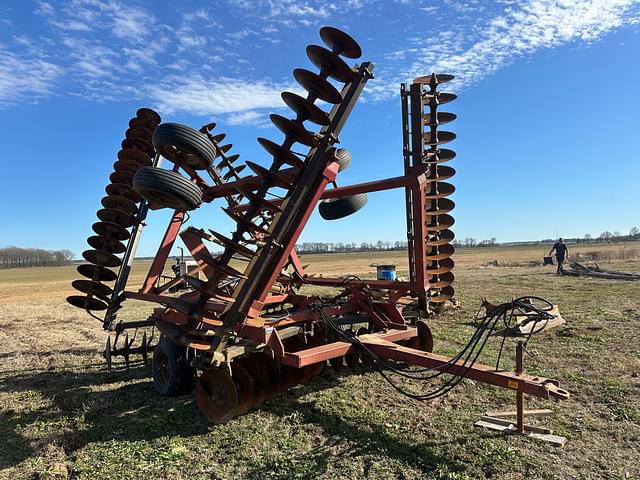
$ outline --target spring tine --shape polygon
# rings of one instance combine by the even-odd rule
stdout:
[[[112,368],[111,353],[111,345],[110,336],[108,336],[103,354],[104,357],[107,365],[108,370],[110,373]]]
[[[128,333],[129,332],[125,333],[124,346],[124,355],[123,353],[125,360],[126,368],[128,371],[130,367],[129,350],[130,344],[128,340]]]

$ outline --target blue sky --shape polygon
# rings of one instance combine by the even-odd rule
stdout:
[[[212,2],[121,0],[91,0],[49,1],[7,0],[0,4],[0,138],[3,148],[0,182],[0,244],[71,250],[81,255],[129,119],[140,105],[154,107],[165,120],[197,126],[214,120],[243,158],[267,164],[267,156],[255,140],[258,135],[281,141],[281,134],[268,124],[269,112],[287,113],[279,92],[296,88],[291,71],[299,66],[314,69],[304,53],[306,44],[321,44],[317,29],[326,24],[347,30],[363,47],[363,58],[376,64],[375,73],[341,136],[342,145],[353,151],[354,164],[337,179],[343,185],[402,174],[399,83],[434,71],[458,76],[445,90],[457,93],[460,99],[446,106],[459,117],[449,128],[459,136],[450,146],[459,154],[451,164],[456,170],[455,236],[508,241],[601,233],[605,230],[627,233],[632,226],[640,226],[639,210],[640,66],[640,3],[632,0],[504,0],[500,1],[358,0],[327,2],[308,0],[232,0]],[[368,206],[347,220],[325,222],[315,213],[301,241],[368,241],[405,239],[403,193],[396,191],[370,195]],[[226,232],[231,226],[215,202],[192,215],[192,225]],[[139,254],[152,255],[165,227],[166,212],[152,212]]]

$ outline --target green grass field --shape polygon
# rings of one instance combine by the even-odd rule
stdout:
[[[558,403],[527,398],[529,408],[553,408],[553,416],[531,421],[547,426],[570,440],[562,449],[536,441],[477,429],[472,425],[485,411],[513,409],[514,393],[467,380],[445,397],[431,402],[417,402],[397,394],[374,370],[331,372],[285,393],[223,426],[210,426],[200,414],[191,395],[165,399],[155,394],[147,369],[139,361],[127,372],[120,363],[115,371],[108,372],[101,355],[106,337],[98,322],[63,301],[77,275],[72,267],[0,271],[0,478],[14,480],[22,478],[190,478],[265,478],[550,479],[640,479],[640,283],[556,276],[552,267],[528,266],[531,261],[541,259],[546,247],[462,249],[456,253],[456,287],[460,308],[430,322],[437,352],[451,353],[464,344],[474,328],[471,323],[482,296],[499,303],[524,294],[541,295],[558,304],[567,324],[535,337],[531,347],[539,354],[525,363],[529,373],[557,378],[573,397]],[[375,275],[371,262],[397,262],[403,275],[401,254],[314,255],[302,258],[310,272],[330,276],[340,274]],[[600,266],[639,272],[640,260],[617,259]],[[122,317],[143,318],[153,306],[132,301]],[[499,338],[492,339],[481,360],[489,364],[495,362]],[[588,245],[582,250],[621,250],[619,245]],[[132,282],[141,282],[145,265],[137,265]],[[404,386],[420,390],[420,383],[405,381]],[[515,342],[509,342],[510,360]]]

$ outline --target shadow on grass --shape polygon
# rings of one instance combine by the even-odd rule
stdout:
[[[0,469],[16,465],[39,453],[37,445],[60,444],[68,454],[92,442],[102,442],[112,440],[149,440],[162,436],[190,436],[206,433],[209,427],[206,421],[195,408],[192,395],[170,398],[161,397],[156,394],[151,381],[149,368],[141,366],[127,371],[108,372],[104,370],[78,371],[52,371],[33,373],[18,372],[14,375],[0,377],[0,392],[15,394],[20,403],[15,405],[5,404],[0,415],[0,436],[4,444],[0,454]],[[39,398],[35,398],[30,392],[39,392]],[[31,406],[26,401],[34,402]]]

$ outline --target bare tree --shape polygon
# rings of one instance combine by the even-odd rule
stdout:
[[[466,237],[463,242],[466,247],[474,247],[477,243],[476,239],[471,237]]]
[[[640,237],[640,230],[639,228],[634,226],[630,229],[629,234],[634,241]]]

